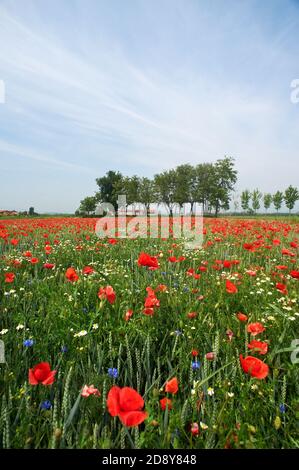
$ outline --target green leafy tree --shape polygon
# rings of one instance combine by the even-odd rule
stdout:
[[[252,201],[252,208],[255,213],[260,207],[260,201],[262,197],[262,193],[257,189],[255,189],[252,193],[251,197]]]
[[[296,203],[299,199],[299,193],[298,189],[290,185],[285,191],[284,198],[286,206],[289,210],[290,213],[292,209],[293,209]]]
[[[277,212],[280,210],[284,199],[284,196],[282,192],[281,191],[277,191],[273,196],[272,198],[273,202],[273,204]]]
[[[116,201],[120,195],[126,195],[126,206],[134,205],[138,200],[138,192],[140,181],[138,176],[135,175],[131,177],[124,177],[115,182],[113,188],[113,197]]]
[[[155,189],[159,203],[164,204],[167,208],[169,212],[170,216],[173,216],[173,212],[177,202],[176,199],[177,180],[177,176],[176,171],[172,169],[172,170],[165,171],[159,174],[155,175],[154,179]]]
[[[195,168],[195,179],[191,188],[191,200],[202,204],[203,210],[204,211],[206,210],[209,204],[213,190],[215,182],[215,169],[213,163],[200,163]]]
[[[237,180],[237,172],[234,167],[234,160],[229,157],[224,157],[226,158],[217,160],[214,166],[214,172],[212,172],[212,186],[210,189],[209,200],[209,204],[214,208],[216,218],[220,209],[228,210],[230,203],[231,193]]]
[[[28,212],[29,216],[33,216],[35,214],[34,207],[30,207]]]
[[[96,194],[96,198],[97,202],[110,203],[116,208],[118,196],[116,189],[117,184],[119,186],[123,178],[122,173],[113,171],[108,171],[105,176],[96,179],[96,182],[100,190]]]
[[[96,202],[96,197],[88,196],[80,202],[79,213],[90,215],[90,214],[95,212],[97,201]]]
[[[155,202],[156,203],[154,182],[148,178],[144,177],[140,178],[139,182],[138,191],[138,203],[139,201],[143,205],[145,209],[147,214],[149,214],[150,209],[150,205]]]
[[[192,195],[192,189],[195,182],[195,175],[194,168],[189,164],[179,165],[175,170],[176,178],[175,188],[175,192],[174,197],[180,208],[182,208],[184,204],[191,203],[191,211],[192,213],[194,203]]]
[[[268,211],[268,210],[270,207],[272,203],[272,195],[270,193],[266,193],[265,195],[264,193],[263,200],[263,204],[266,211]]]
[[[241,206],[244,212],[245,211],[249,211],[249,205],[251,197],[251,195],[250,191],[246,189],[247,190],[242,191],[241,196]]]

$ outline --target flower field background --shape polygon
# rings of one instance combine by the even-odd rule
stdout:
[[[1,415],[0,420],[0,447],[7,448],[280,448],[298,447],[299,387],[298,363],[291,361],[290,343],[299,337],[299,268],[298,264],[299,224],[290,220],[208,219],[204,221],[204,242],[201,250],[185,250],[183,240],[167,239],[99,239],[95,234],[95,219],[51,218],[47,219],[0,220],[0,335],[6,358],[0,366]]]

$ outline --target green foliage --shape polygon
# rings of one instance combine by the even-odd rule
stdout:
[[[266,211],[269,209],[272,203],[272,195],[270,193],[265,193],[267,194],[264,194],[263,199],[264,209],[265,207]]]
[[[262,197],[262,193],[257,189],[255,189],[252,193],[251,197],[252,199],[252,208],[255,213],[260,207],[260,201]]]
[[[277,191],[273,196],[272,198],[273,202],[273,205],[278,212],[281,207],[284,199],[284,196],[282,192],[281,191]]]
[[[78,210],[79,214],[85,214],[89,215],[90,213],[94,213],[96,209],[96,203],[97,205],[96,198],[94,197],[90,197],[88,196],[80,202],[80,206]]]
[[[173,250],[173,240],[119,240],[115,246],[104,242],[100,250],[96,249],[98,240],[91,230],[82,230],[80,236],[74,226],[49,233],[48,240],[54,248],[49,260],[57,266],[53,271],[44,270],[43,265],[48,259],[44,251],[45,222],[37,224],[35,232],[24,238],[20,246],[1,243],[0,275],[2,280],[8,263],[21,258],[23,266],[17,270],[14,285],[0,284],[1,339],[5,342],[6,363],[0,365],[0,447],[5,448],[167,448],[286,448],[298,445],[297,423],[298,403],[298,365],[291,364],[288,352],[281,352],[297,335],[295,315],[298,310],[296,302],[297,279],[288,279],[288,296],[282,296],[276,289],[271,276],[275,265],[282,263],[281,246],[273,245],[271,256],[276,261],[271,264],[266,247],[252,253],[243,249],[243,243],[251,241],[265,224],[253,224],[253,231],[240,229],[238,236],[223,220],[223,225],[207,226],[206,241],[214,241],[216,226],[224,238],[221,242],[213,243],[203,251],[186,251],[179,239],[173,254],[186,257],[181,263],[168,263],[169,250]],[[246,312],[250,322],[262,321],[267,330],[260,339],[269,340],[269,353],[263,360],[269,364],[270,374],[266,380],[259,381],[244,374],[240,366],[239,353],[245,354],[248,343],[246,325],[235,318],[238,311]],[[118,419],[110,417],[106,405],[107,393],[114,384],[133,387],[142,394],[149,417],[138,429],[125,430]],[[28,384],[28,369],[41,361],[49,361],[58,374],[52,387],[39,385],[35,387]],[[241,281],[236,296],[225,293],[224,280],[213,267],[215,259],[239,259],[241,264],[226,268],[228,276],[236,276]],[[156,291],[161,304],[152,318],[143,314],[144,299],[149,285],[155,288],[162,284],[168,288]],[[165,396],[164,383],[173,376],[179,377],[179,392],[172,397],[173,409],[162,412],[159,400]],[[286,247],[294,238],[299,227],[274,221],[280,233],[265,232],[276,238],[280,237]],[[160,269],[153,271],[137,265],[136,261],[141,251],[162,255],[159,259]],[[118,294],[113,306],[97,297],[98,288],[110,284]],[[101,397],[82,398],[80,392],[85,384],[92,384],[100,390]],[[198,280],[185,274],[190,267],[197,269],[204,261],[208,262],[208,269]],[[76,284],[65,280],[65,271],[72,264],[81,275]],[[21,253],[30,249],[41,261],[33,266]],[[193,349],[198,349],[201,367],[194,371],[191,366]],[[199,437],[191,436],[190,427],[193,422],[201,423]],[[82,267],[92,265],[96,272],[86,278],[81,273]],[[247,269],[259,265],[257,277],[248,276]],[[113,366],[120,372],[117,379],[110,377],[107,372]],[[134,310],[133,316],[127,323],[123,317],[129,308]],[[207,361],[204,354],[211,351],[216,352],[214,361]],[[52,406],[48,411],[39,405],[49,399]],[[24,347],[23,340],[34,339],[32,348]],[[294,264],[284,256],[283,263],[293,270]],[[234,334],[230,341],[226,336],[229,328]],[[197,312],[197,317],[188,319],[189,312]],[[282,414],[279,407],[283,402],[287,411]],[[76,250],[79,236],[82,249]],[[60,351],[65,344],[68,352]],[[58,236],[60,244],[54,244]]]
[[[111,204],[115,207],[117,202],[118,195],[115,190],[116,186],[122,182],[123,178],[120,172],[108,171],[105,176],[96,179],[96,182],[99,188],[99,190],[96,195],[97,202],[103,202]]]
[[[241,206],[244,211],[248,211],[249,209],[249,205],[251,197],[251,195],[250,191],[246,189],[241,194]]]
[[[290,211],[294,208],[295,204],[299,199],[299,191],[298,189],[293,187],[290,185],[285,191],[284,198],[286,206],[289,210]]]
[[[146,177],[139,177],[135,175],[131,177],[124,177],[120,172],[108,171],[105,176],[96,179],[99,189],[95,197],[95,201],[112,204],[116,209],[118,195],[126,195],[126,205],[131,206],[141,202],[148,214],[151,204],[163,204],[168,210],[171,216],[176,208],[182,209],[184,204],[190,204],[192,214],[196,203],[202,204],[203,208],[210,211],[214,208],[216,216],[221,209],[228,210],[232,191],[237,180],[237,173],[234,167],[234,160],[228,156],[223,159],[217,160],[215,164],[209,163],[202,163],[195,166],[184,164],[170,170],[155,175],[153,180]],[[87,210],[85,206],[91,204],[90,198],[85,198],[81,203],[78,213],[93,212],[93,210]]]

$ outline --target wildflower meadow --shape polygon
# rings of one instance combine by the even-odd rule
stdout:
[[[264,219],[208,218],[204,220],[202,247],[187,250],[183,239],[141,237],[127,238],[98,238],[95,232],[96,218],[53,218],[0,220],[0,338],[1,342],[0,385],[0,444],[1,448],[56,449],[216,449],[287,448],[298,447],[298,437],[299,322],[299,221],[295,218]]]

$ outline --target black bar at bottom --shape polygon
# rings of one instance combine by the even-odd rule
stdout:
[[[254,450],[163,450],[156,449],[130,450],[65,450],[1,450],[0,454],[1,468],[5,468],[5,464],[11,466],[11,464],[21,464],[23,468],[29,468],[40,467],[44,462],[48,465],[68,465],[86,467],[90,465],[104,468],[108,466],[118,466],[135,469],[143,467],[149,468],[159,466],[173,465],[191,469],[195,467],[210,468],[210,464],[219,464],[223,468],[234,468],[241,464],[254,465],[254,468],[259,468],[263,464],[269,464],[273,463],[285,466],[297,456],[296,449]]]

